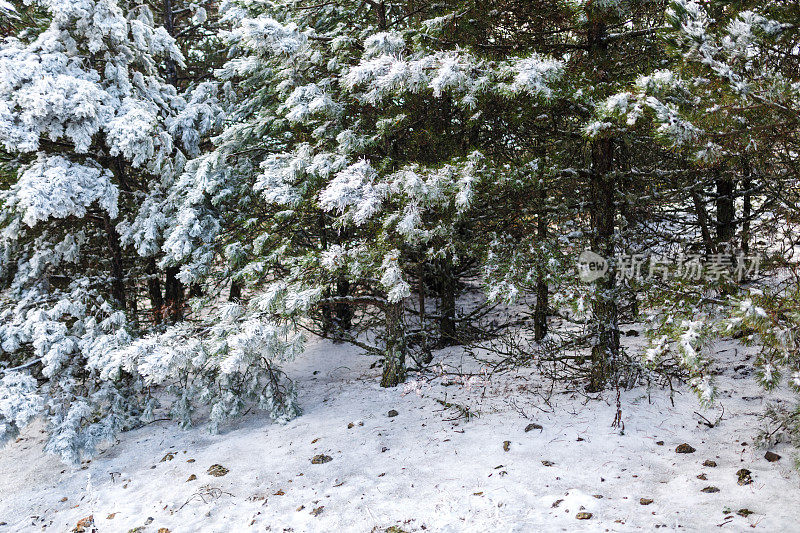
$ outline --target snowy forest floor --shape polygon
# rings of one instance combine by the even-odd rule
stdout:
[[[77,470],[63,466],[56,457],[44,455],[41,428],[28,429],[18,441],[0,449],[0,531],[71,531],[81,519],[92,515],[97,532],[157,531],[166,527],[170,532],[319,531],[622,531],[664,529],[687,531],[733,530],[798,531],[797,504],[800,499],[800,478],[793,466],[795,452],[784,444],[774,449],[783,459],[769,463],[752,443],[768,396],[752,380],[749,351],[730,342],[717,345],[719,403],[703,412],[694,394],[682,387],[675,390],[673,407],[667,390],[638,388],[621,393],[624,432],[610,427],[617,409],[614,390],[594,400],[577,391],[557,388],[546,403],[548,385],[528,367],[494,376],[488,384],[456,385],[447,377],[420,384],[392,389],[380,389],[374,360],[341,345],[318,341],[285,369],[298,383],[303,415],[285,425],[272,424],[254,412],[216,436],[200,427],[183,432],[170,422],[158,422],[123,435],[120,442]],[[457,348],[435,353],[437,359],[475,371],[481,366]],[[739,486],[736,473],[744,467],[752,472],[753,483]],[[465,422],[455,403],[481,415]],[[222,465],[228,472],[220,478],[207,473],[212,465]],[[723,420],[712,429],[695,412],[715,422],[724,405]],[[697,448],[693,454],[675,453],[682,442]],[[331,457],[329,462],[311,464],[317,454]],[[591,513],[590,519],[577,520],[578,512]],[[706,487],[718,487],[718,492],[701,492]],[[533,422],[543,428],[524,431]]]

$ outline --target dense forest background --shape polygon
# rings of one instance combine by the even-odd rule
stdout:
[[[48,451],[77,464],[121,432],[167,416],[186,426],[206,420],[212,428],[255,407],[282,421],[301,414],[295,388],[281,366],[303,352],[307,338],[323,337],[380,357],[382,387],[401,385],[409,372],[437,372],[437,351],[454,345],[494,354],[495,369],[536,364],[547,379],[578,384],[587,394],[611,394],[645,382],[666,388],[686,381],[706,406],[716,399],[713,341],[725,337],[757,348],[754,378],[761,387],[800,390],[800,127],[800,3],[776,1],[561,0],[557,1],[212,0],[0,0],[0,125],[2,197],[0,247],[0,442],[16,438],[38,416],[47,419]],[[800,441],[800,405],[769,405],[763,442]],[[630,351],[619,342],[634,323],[643,325],[644,348]],[[608,271],[599,277],[586,274],[591,259]]]

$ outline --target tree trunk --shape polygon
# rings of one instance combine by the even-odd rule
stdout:
[[[333,309],[333,305],[330,301],[331,295],[331,291],[330,287],[326,287],[323,291],[322,296],[323,301],[321,305],[322,324],[321,325],[323,336],[327,338],[334,330]]]
[[[157,324],[161,323],[163,316],[163,309],[164,303],[162,293],[161,285],[158,273],[156,262],[153,257],[148,260],[147,272],[148,278],[147,282],[148,294],[151,303],[153,323]]]
[[[708,218],[705,206],[697,190],[692,189],[691,194],[698,223],[700,228],[703,241],[707,256],[715,253],[716,248],[711,235],[708,223]]]
[[[229,296],[229,301],[237,301],[241,300],[242,294],[242,287],[240,283],[236,280],[232,280],[230,285]]]
[[[120,309],[126,309],[126,297],[122,259],[122,254],[119,235],[116,230],[108,214],[104,214],[103,219],[111,261],[111,296],[116,302]]]
[[[202,285],[198,283],[191,283],[189,290],[189,297],[194,298],[202,297],[204,293]]]
[[[386,7],[384,0],[378,0],[371,3],[374,9],[377,21],[378,30],[385,31],[388,26]]]
[[[380,385],[383,387],[393,387],[405,381],[405,365],[406,345],[404,336],[403,321],[403,307],[402,302],[388,303],[384,309],[386,325],[386,340],[383,373]]]
[[[536,305],[534,313],[534,337],[537,342],[541,341],[546,337],[548,329],[547,321],[549,302],[549,298],[547,278],[547,268],[542,262],[545,257],[541,257],[537,266],[536,281]],[[546,195],[546,191],[544,187],[544,183],[540,180],[537,202],[538,200],[537,229],[537,242],[540,248],[543,249],[547,238]]]
[[[417,292],[419,307],[419,313],[420,329],[424,334],[425,328],[425,310],[426,306],[425,295],[425,263],[421,259],[418,264],[418,269]]]
[[[718,249],[723,247],[732,245],[736,230],[735,217],[734,192],[735,186],[734,181],[729,177],[724,177],[718,173],[715,180],[716,190],[716,237],[718,245]]]
[[[752,198],[750,190],[752,187],[752,182],[749,174],[743,181],[743,187],[745,191],[743,201],[743,207],[742,218],[743,216],[741,242],[742,250],[745,255],[749,255],[750,251],[750,218],[752,214]]]
[[[183,284],[177,277],[180,268],[176,266],[172,266],[165,269],[166,278],[164,291],[165,295],[165,310],[169,315],[169,319],[175,323],[183,319],[183,310],[185,294],[185,288]],[[163,0],[163,9],[164,27],[169,35],[174,36],[175,32],[174,19],[174,14],[172,4],[172,0]],[[178,82],[177,66],[173,58],[167,57],[165,62],[166,70],[166,81],[170,84],[177,88]]]
[[[456,317],[456,309],[457,281],[454,274],[451,254],[448,253],[445,259],[439,263],[437,284],[439,289],[440,306],[439,329],[439,346],[443,347],[457,344]]]
[[[593,315],[593,335],[591,379],[588,390],[593,393],[602,390],[612,373],[619,353],[619,340],[618,307],[616,297],[616,274],[613,264],[606,275],[596,280],[594,288]],[[593,240],[592,247],[596,253],[611,261],[614,255],[615,200],[615,180],[611,170],[613,151],[613,145],[611,139],[602,139],[592,143],[592,160],[591,183]]]
[[[744,256],[750,256],[751,223],[752,209],[752,192],[751,194],[753,172],[748,159],[744,157],[743,164],[743,183],[742,181],[743,195],[742,228],[741,233],[741,251]],[[744,268],[741,270],[744,274],[748,269]],[[745,279],[740,279],[736,281],[745,281]],[[746,265],[738,265],[743,267]]]
[[[166,309],[172,322],[177,322],[183,319],[183,309],[185,290],[183,283],[177,277],[180,268],[176,266],[172,266],[165,269],[166,276],[165,289],[165,299]]]
[[[340,301],[335,304],[335,321],[338,335],[350,330],[352,325],[353,311],[352,306],[347,302]],[[336,281],[336,293],[337,297],[342,298],[347,297],[350,292],[350,282],[346,277],[342,276]]]
[[[613,171],[614,144],[612,138],[599,138],[591,142],[590,193],[592,236],[592,250],[612,262],[614,254],[615,206],[616,180]],[[619,353],[619,333],[615,270],[612,264],[606,275],[596,280],[594,288],[592,331],[593,335],[591,380],[587,390],[596,392],[603,389],[614,370]],[[614,68],[608,53],[606,12],[603,6],[591,8],[588,12],[589,20],[587,36],[589,59],[593,65],[595,82],[600,87],[607,84],[612,76],[610,70]]]

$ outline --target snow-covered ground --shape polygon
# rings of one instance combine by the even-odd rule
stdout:
[[[775,450],[783,459],[770,463],[752,442],[767,397],[747,375],[744,349],[728,342],[718,345],[720,401],[716,408],[702,412],[693,393],[678,388],[672,405],[667,390],[638,388],[621,394],[624,431],[610,427],[617,410],[613,391],[598,400],[576,391],[557,390],[548,399],[547,386],[529,368],[494,376],[489,383],[453,384],[445,378],[394,389],[379,388],[374,360],[344,346],[318,341],[286,371],[299,382],[304,415],[285,425],[271,424],[254,412],[218,436],[199,428],[183,432],[170,422],[157,422],[122,436],[121,441],[78,470],[65,467],[54,457],[42,454],[43,438],[40,427],[27,430],[21,439],[0,451],[0,531],[71,531],[80,520],[92,515],[97,532],[125,532],[142,525],[141,531],[199,532],[290,531],[623,531],[660,529],[690,531],[732,530],[799,531],[800,478],[793,468],[794,451],[782,445]],[[474,370],[479,366],[454,349],[436,355],[451,364]],[[457,408],[444,406],[438,400],[468,407],[481,415],[466,422]],[[736,473],[743,468],[751,470],[753,483],[739,486]],[[723,421],[710,429],[694,411],[714,422],[724,406]],[[229,470],[220,478],[207,473],[214,464]],[[675,448],[685,442],[697,451],[678,455]],[[331,457],[329,462],[311,464],[317,454]],[[590,519],[576,519],[579,512],[591,513]],[[746,517],[736,513],[742,508],[753,512]],[[719,492],[701,492],[706,487],[717,487]],[[532,422],[543,429],[524,430]]]

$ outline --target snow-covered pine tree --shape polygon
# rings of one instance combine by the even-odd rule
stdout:
[[[484,153],[483,181],[471,180],[478,193],[471,216],[481,229],[474,245],[483,261],[489,295],[513,298],[539,293],[535,337],[544,337],[549,283],[553,284],[559,300],[586,292],[584,288],[567,282],[566,267],[586,246],[611,260],[626,246],[620,231],[620,213],[626,215],[626,225],[636,226],[635,191],[648,188],[645,169],[661,165],[664,154],[647,128],[618,128],[603,119],[606,99],[655,69],[661,43],[657,34],[665,29],[661,7],[657,3],[630,1],[586,2],[490,2],[486,3],[449,2],[421,9],[423,22],[406,31],[407,52],[436,64],[436,58],[454,58],[431,79],[428,94],[407,80],[409,68],[384,54],[359,68],[371,68],[376,73],[363,81],[367,97],[376,98],[384,91],[382,105],[393,95],[406,99],[408,93],[428,95],[434,101],[452,97],[455,106],[471,112],[454,117],[460,131]],[[589,323],[593,362],[590,389],[599,390],[615,375],[619,354],[618,324],[622,295],[613,266],[609,275],[592,284]]]
[[[0,415],[3,441],[13,436],[36,412],[43,410],[51,432],[47,448],[71,463],[93,453],[100,442],[111,440],[116,432],[147,419],[155,403],[137,365],[141,362],[121,358],[120,354],[140,332],[137,323],[136,276],[144,270],[142,259],[157,254],[161,247],[161,232],[174,212],[165,202],[165,192],[189,155],[197,154],[199,138],[212,121],[213,109],[202,89],[188,102],[158,74],[165,59],[182,65],[182,56],[165,29],[154,26],[152,12],[140,3],[126,10],[114,0],[44,1],[35,4],[41,18],[6,41],[0,54],[0,141],[9,158],[10,185],[3,193],[2,271],[6,286],[6,304],[0,325],[3,398],[11,398]]]
[[[187,222],[174,227],[166,246],[175,259],[184,263],[182,274],[187,277],[210,275],[216,256],[223,256],[228,263],[221,275],[265,291],[249,304],[254,313],[272,315],[274,319],[291,322],[311,318],[304,326],[324,335],[347,336],[355,303],[368,303],[385,310],[386,290],[366,276],[385,266],[384,284],[394,289],[396,271],[382,253],[386,246],[368,246],[370,231],[359,227],[365,220],[335,225],[335,217],[319,206],[321,189],[335,174],[348,168],[354,180],[369,177],[369,164],[356,165],[368,142],[360,131],[349,130],[347,125],[359,122],[357,116],[345,114],[345,101],[337,101],[341,72],[353,58],[353,42],[363,20],[352,20],[355,5],[325,6],[295,13],[290,4],[274,4],[269,10],[243,2],[232,4],[226,16],[235,24],[229,40],[235,55],[222,71],[225,79],[233,81],[242,102],[231,111],[232,123],[218,139],[218,150],[191,163],[188,171],[173,189],[173,195],[182,200]],[[355,272],[343,261],[347,256],[360,259]],[[191,231],[198,223],[204,232]],[[405,296],[401,289],[395,298]]]
[[[482,136],[502,137],[498,124],[482,127],[478,107],[504,100],[509,92],[545,97],[551,94],[548,84],[559,77],[560,62],[544,57],[513,57],[497,62],[478,56],[451,43],[440,47],[437,35],[452,12],[434,6],[408,12],[406,7],[376,1],[367,11],[359,2],[294,9],[292,3],[274,4],[264,12],[243,1],[229,16],[239,20],[231,36],[235,56],[223,70],[223,76],[234,81],[243,101],[232,113],[233,123],[219,139],[217,151],[192,163],[174,193],[185,199],[185,211],[213,230],[198,238],[179,225],[167,243],[185,263],[184,272],[203,272],[219,251],[219,242],[230,242],[223,252],[238,265],[233,276],[269,289],[251,305],[309,328],[306,318],[316,318],[314,332],[325,334],[330,316],[341,323],[340,305],[360,306],[358,316],[366,327],[375,309],[382,317],[382,342],[377,344],[358,336],[359,330],[338,336],[385,357],[384,386],[402,382],[408,343],[403,329],[403,309],[411,292],[410,279],[424,266],[450,271],[461,261],[479,256],[470,209],[482,182],[509,170],[507,164],[488,170],[485,157],[475,149]],[[454,306],[444,304],[440,329],[445,337],[452,334]],[[418,20],[426,14],[433,18],[425,24]],[[189,194],[203,186],[205,195]]]
[[[668,338],[679,348],[688,344],[683,339],[733,335],[762,348],[756,363],[760,382],[769,389],[778,385],[785,376],[790,387],[798,390],[797,316],[791,310],[797,298],[797,264],[782,253],[770,258],[773,251],[791,248],[796,241],[798,179],[796,171],[800,152],[795,134],[800,114],[800,78],[797,71],[798,5],[782,2],[700,2],[677,0],[670,3],[666,18],[673,30],[668,36],[674,58],[669,66],[637,81],[637,89],[615,100],[627,103],[608,114],[611,120],[638,123],[650,120],[663,143],[682,155],[690,172],[682,184],[683,196],[672,201],[692,204],[704,251],[711,256],[758,256],[762,272],[767,269],[783,282],[761,286],[755,272],[748,272],[754,259],[733,259],[731,268],[750,275],[751,288],[716,284],[698,293],[697,286],[671,292],[665,307],[673,309],[663,321],[685,326],[664,328],[666,334],[649,353],[662,352]],[[713,389],[701,370],[708,360],[691,349],[682,351],[680,361],[694,377],[693,381],[704,400],[713,399]],[[800,406],[773,408],[769,410],[779,423],[771,438],[784,434],[800,443]],[[717,297],[699,298],[700,293]],[[764,235],[756,242],[752,235]],[[707,212],[706,203],[715,204]]]

